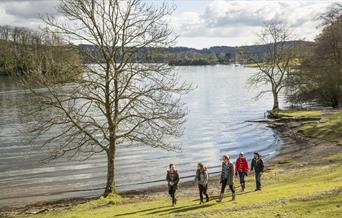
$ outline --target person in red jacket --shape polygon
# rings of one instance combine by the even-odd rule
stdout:
[[[245,176],[249,175],[248,174],[249,167],[248,166],[248,162],[242,151],[239,155],[239,157],[236,161],[236,163],[235,170],[236,168],[235,174],[236,176],[239,175],[240,183],[242,192],[243,191],[245,190]]]

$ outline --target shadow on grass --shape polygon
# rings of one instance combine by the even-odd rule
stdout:
[[[198,205],[192,205],[180,207],[174,207],[167,209],[154,211],[147,214],[151,215],[155,215],[158,214],[163,215],[165,213],[181,213],[190,211],[200,209],[206,208],[216,205],[212,203],[211,204],[209,202],[208,204]]]
[[[193,205],[178,207],[167,206],[157,207],[141,210],[135,211],[133,212],[125,213],[114,215],[114,217],[131,216],[140,216],[146,213],[146,215],[162,215],[166,213],[179,213],[186,212],[199,209],[206,208],[210,207],[215,205],[215,203],[207,203],[209,204],[197,205]]]
[[[166,213],[181,213],[190,211],[209,207],[213,206],[217,204],[216,199],[220,196],[216,195],[212,195],[214,196],[210,196],[211,201],[207,203],[202,205],[191,205],[179,207],[175,207],[167,206],[157,207],[141,210],[126,213],[118,214],[113,217],[117,217],[126,216],[132,215],[132,216],[141,214],[145,213],[149,215],[154,215],[158,214],[162,215]],[[252,191],[247,191],[245,192],[241,192],[237,193],[237,196],[246,194],[254,192]],[[231,197],[231,193],[227,193],[224,198],[229,198]],[[198,201],[199,203],[199,199],[194,199],[193,202]]]
[[[255,192],[256,191],[246,191],[242,192],[236,192],[236,196],[238,197],[238,196],[247,194]],[[213,195],[209,196],[210,198],[210,202],[212,201],[216,201],[219,197],[219,195]],[[231,198],[232,195],[230,191],[229,193],[225,194],[224,197],[225,198]],[[191,201],[195,202],[198,201],[199,203],[200,199],[198,198]]]
[[[113,217],[117,217],[124,216],[133,215],[137,215],[138,213],[142,213],[152,211],[158,209],[168,208],[171,206],[161,206],[163,207],[158,207],[147,209],[137,211],[126,213],[118,214]]]

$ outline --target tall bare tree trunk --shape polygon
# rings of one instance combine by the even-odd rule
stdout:
[[[275,110],[279,110],[279,104],[278,93],[276,91],[272,91],[273,97],[273,106],[272,110],[275,111]]]
[[[107,152],[107,181],[105,190],[103,195],[106,197],[110,194],[112,193],[116,193],[115,186],[115,177],[114,173],[115,169],[115,152],[114,145],[112,149],[111,147]]]

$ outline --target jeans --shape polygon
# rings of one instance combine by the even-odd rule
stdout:
[[[169,189],[169,194],[172,199],[172,204],[176,204],[176,195],[175,197],[176,193],[176,187],[174,186],[170,186]]]
[[[199,185],[201,184],[198,185],[200,197],[200,201],[203,202],[203,193],[206,197],[206,200],[209,201],[209,197],[207,191],[208,187],[207,185],[203,186],[205,185]]]
[[[241,184],[245,183],[245,179],[246,173],[244,172],[239,172],[239,174],[240,184]]]
[[[262,173],[261,172],[257,172],[256,170],[255,174],[256,188],[257,189],[261,189],[261,177]]]
[[[221,194],[223,194],[227,184],[227,179],[223,179],[221,186]],[[235,192],[234,186],[233,185],[229,185],[229,187],[232,193],[234,194]]]

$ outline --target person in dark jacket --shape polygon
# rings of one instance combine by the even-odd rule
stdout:
[[[197,183],[198,185],[200,197],[200,204],[204,203],[203,202],[203,196],[204,194],[206,198],[206,202],[209,202],[209,197],[207,192],[208,188],[208,172],[206,168],[202,163],[198,163],[195,179],[193,184]]]
[[[176,191],[178,188],[179,179],[179,175],[174,164],[170,164],[169,166],[169,170],[167,172],[166,179],[168,183],[168,191],[170,196],[172,200],[172,206],[175,206],[177,201],[176,196]]]
[[[223,158],[221,176],[220,182],[221,184],[221,192],[217,202],[221,202],[224,196],[224,192],[226,185],[228,185],[232,193],[232,201],[234,201],[236,196],[234,186],[234,166],[232,162],[231,163],[230,158],[228,155],[224,155]]]
[[[254,155],[254,157],[251,163],[251,172],[255,171],[255,175],[256,187],[255,191],[261,191],[261,178],[262,174],[264,171],[264,164],[262,159],[261,158],[260,154],[257,152],[255,152]]]
[[[248,174],[249,167],[248,166],[248,162],[242,151],[239,155],[239,157],[236,161],[235,170],[236,168],[235,174],[236,176],[239,175],[240,182],[242,193],[245,189],[245,176],[249,175]]]

